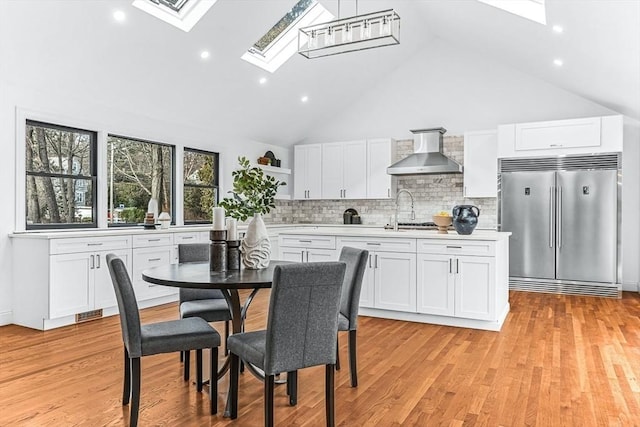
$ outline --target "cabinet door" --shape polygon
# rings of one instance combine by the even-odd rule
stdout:
[[[305,260],[307,262],[315,262],[334,261],[338,261],[338,255],[336,250],[314,249],[309,249],[306,251]]]
[[[95,266],[95,255],[88,253],[75,253],[71,254],[63,254],[50,256],[49,318],[51,319],[88,311],[93,308],[93,288],[90,284]]]
[[[343,178],[343,143],[324,143],[322,147],[322,199],[338,199],[343,198],[344,183]]]
[[[367,141],[367,199],[391,198],[392,176],[387,174],[386,170],[392,163],[392,139],[375,139]]]
[[[96,252],[93,272],[94,296],[94,308],[97,309],[117,306],[117,302],[111,278],[106,260],[106,254],[113,253],[123,260],[129,273],[131,270],[131,249],[123,249],[121,250]]]
[[[350,199],[363,199],[367,197],[367,169],[366,162],[367,146],[366,141],[355,141],[343,143],[343,150],[342,154],[343,164],[343,198]]]
[[[306,199],[307,185],[307,155],[308,149],[302,145],[296,145],[294,148],[294,194],[294,199]]]
[[[416,254],[383,252],[375,252],[373,261],[375,272],[374,294],[375,304],[375,308],[411,312],[416,312]]]
[[[374,299],[374,289],[375,271],[373,265],[374,253],[369,253],[368,265],[364,272],[359,304],[360,307],[375,308]]]
[[[439,315],[454,316],[454,311],[455,291],[454,282],[453,265],[454,259],[447,255],[425,254],[417,254],[417,312],[421,313]]]
[[[142,280],[142,272],[149,268],[164,265],[168,265],[172,263],[172,258],[173,246],[164,246],[153,248],[139,248],[133,250],[132,270],[133,272],[132,279],[137,300],[143,300],[163,296],[174,294],[178,292],[177,288],[170,287],[148,283]]]
[[[490,257],[458,256],[455,260],[455,271],[456,275],[455,286],[455,313],[456,317],[460,317],[483,320],[495,320],[496,315],[495,300],[495,259]]]
[[[542,122],[524,123],[515,125],[515,142],[516,150],[557,149],[580,147],[596,147],[601,145],[601,120],[599,116],[593,118],[589,118]]]
[[[303,262],[306,260],[304,259],[305,251],[302,249],[298,248],[280,247],[280,260],[296,262]]]
[[[464,197],[497,197],[497,131],[485,131],[483,132],[467,132],[464,136]]]

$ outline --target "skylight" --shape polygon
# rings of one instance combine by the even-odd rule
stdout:
[[[186,32],[190,31],[193,27],[216,2],[218,0],[134,0],[132,5]]]
[[[298,51],[297,40],[299,28],[305,27],[313,24],[332,20],[334,16],[315,0],[299,0],[284,16],[241,57],[248,62],[272,73],[276,70]]]
[[[487,4],[514,14],[544,25],[546,24],[545,0],[477,0],[483,3]]]

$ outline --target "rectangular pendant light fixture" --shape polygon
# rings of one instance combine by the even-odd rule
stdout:
[[[399,44],[400,16],[392,9],[378,12],[354,16],[301,28],[298,34],[298,53],[309,59],[374,48]]]

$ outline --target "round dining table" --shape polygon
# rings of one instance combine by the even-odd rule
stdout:
[[[209,262],[194,262],[165,265],[143,270],[142,277],[144,281],[158,285],[186,288],[207,289],[217,289],[221,290],[228,304],[231,314],[232,333],[239,333],[243,331],[243,322],[249,305],[258,291],[263,288],[271,288],[275,266],[293,263],[286,261],[271,261],[267,268],[255,270],[251,269],[230,270],[223,272],[210,271]],[[229,370],[231,358],[227,357],[217,376],[220,378]],[[252,289],[251,295],[241,304],[239,291],[243,289]],[[251,366],[246,365],[254,375],[261,376]]]

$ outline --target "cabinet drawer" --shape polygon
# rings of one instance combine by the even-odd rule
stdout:
[[[133,235],[133,248],[145,247],[149,247],[164,246],[173,245],[173,236],[170,234],[153,234],[149,235]]]
[[[127,249],[131,247],[131,236],[128,235],[124,236],[115,236],[74,238],[56,239],[52,239],[50,242],[50,254],[54,255],[55,254],[74,253],[96,251],[104,251],[122,249]]]
[[[200,242],[199,237],[199,233],[197,232],[191,232],[187,233],[175,233],[174,236],[174,244],[183,244],[196,243]]]
[[[495,256],[495,242],[491,241],[475,241],[449,240],[445,242],[439,241],[432,239],[417,239],[417,252],[421,253],[450,255]]]
[[[280,235],[280,240],[279,242],[281,247],[317,248],[318,249],[336,249],[336,240],[334,236],[299,235]]]
[[[133,270],[135,274],[133,278],[135,280],[141,280],[141,272],[146,269],[163,265],[168,265],[172,263],[172,254],[173,252],[172,247],[163,247],[161,248],[146,248],[134,249],[133,254]]]
[[[362,249],[366,249],[370,251],[401,252],[416,253],[416,239],[390,238],[377,238],[355,237],[340,237],[338,240],[338,246],[341,248],[345,246],[353,247]]]

